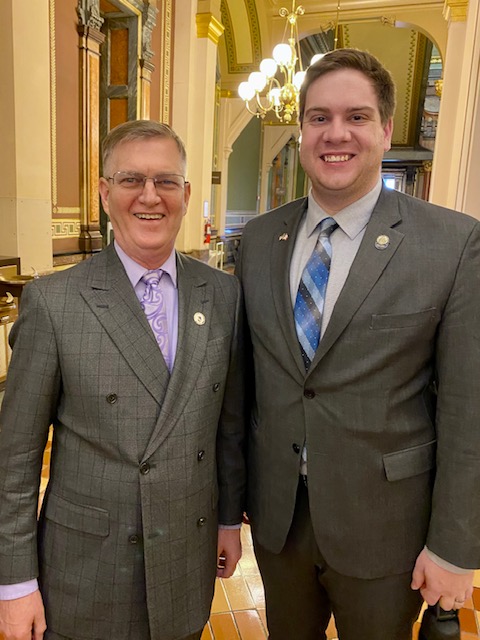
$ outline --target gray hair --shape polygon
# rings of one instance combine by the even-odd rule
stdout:
[[[133,120],[119,125],[112,129],[105,138],[102,145],[102,159],[104,172],[114,150],[120,143],[149,138],[164,138],[174,140],[178,148],[182,163],[186,170],[186,165],[187,159],[185,146],[182,140],[169,125],[152,120]]]

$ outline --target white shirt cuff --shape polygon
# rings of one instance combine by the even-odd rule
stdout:
[[[6,585],[0,585],[0,600],[12,600],[27,596],[34,592],[38,590],[38,583],[37,579],[33,579],[22,583]]]

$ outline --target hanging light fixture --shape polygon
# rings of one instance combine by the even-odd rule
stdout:
[[[296,1],[292,0],[291,12],[283,6],[279,11],[279,15],[286,18],[285,34],[290,27],[290,36],[287,43],[278,44],[273,48],[272,58],[267,58],[261,61],[259,71],[252,72],[249,76],[248,81],[240,83],[238,90],[240,97],[244,100],[247,110],[254,115],[262,118],[270,111],[274,111],[279,120],[287,124],[291,122],[296,111],[298,94],[305,73],[303,69],[298,47],[298,37],[297,18],[305,13],[303,6],[295,7]],[[283,76],[283,84],[277,79],[276,74],[279,69]],[[297,71],[297,61],[300,65]],[[250,105],[254,100],[254,107]]]
[[[249,112],[259,118],[264,118],[268,112],[273,112],[281,123],[288,124],[294,122],[298,107],[299,91],[305,77],[300,52],[297,21],[299,16],[306,14],[303,5],[296,6],[296,0],[292,0],[292,6],[290,11],[284,7],[279,10],[279,16],[286,18],[284,40],[289,28],[290,32],[288,43],[283,42],[275,46],[272,53],[272,58],[262,59],[258,71],[251,72],[247,81],[240,83],[238,93]],[[335,32],[334,49],[337,45],[338,31],[338,16],[340,5],[340,0],[338,0]],[[309,63],[312,64],[325,54],[316,54]],[[282,75],[282,82],[278,79],[279,71]]]

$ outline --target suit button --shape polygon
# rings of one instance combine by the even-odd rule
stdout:
[[[202,517],[197,520],[197,526],[202,527],[206,524],[207,520],[205,517]]]
[[[116,394],[112,393],[106,396],[106,399],[109,404],[115,404],[118,398]]]
[[[304,397],[308,399],[312,399],[315,398],[315,392],[311,389],[305,389],[304,392]]]
[[[140,465],[140,473],[143,475],[147,475],[150,471],[150,464],[146,462]]]
[[[218,392],[220,388],[220,384],[219,383],[215,383],[212,388],[214,392]]]
[[[205,456],[205,452],[204,450],[200,450],[197,455],[197,459],[199,462],[203,460]]]
[[[137,535],[135,534],[130,536],[129,536],[128,540],[130,544],[135,545],[139,543],[140,539],[141,538]]]
[[[293,443],[292,447],[293,451],[297,454],[300,453],[300,446],[298,444],[294,443]]]

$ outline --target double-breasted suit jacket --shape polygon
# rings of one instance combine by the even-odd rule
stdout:
[[[178,345],[174,369],[170,375],[141,306],[113,247],[69,270],[39,279],[25,289],[19,319],[12,330],[13,352],[1,416],[0,449],[0,584],[18,583],[38,576],[47,614],[48,637],[128,640],[173,640],[200,630],[208,619],[216,570],[217,523],[233,524],[242,520],[244,491],[241,305],[240,286],[235,278],[188,257],[177,254],[179,313]],[[54,425],[50,477],[37,530],[36,512],[42,456],[50,424]]]
[[[480,225],[471,218],[383,188],[310,369],[306,376],[296,335],[289,286],[289,269],[297,228],[306,208],[305,198],[260,216],[245,227],[237,272],[242,282],[253,353],[255,395],[250,426],[248,511],[258,543],[275,553],[281,551],[292,521],[303,445],[307,442],[309,498],[311,517],[318,545],[329,566],[341,573],[365,579],[410,571],[424,544],[444,559],[466,568],[480,567],[480,502],[477,497],[480,477]]]

